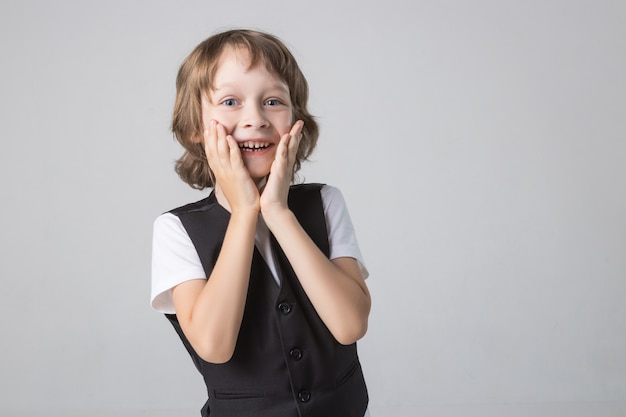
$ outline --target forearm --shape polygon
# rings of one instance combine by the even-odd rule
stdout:
[[[179,317],[184,333],[198,354],[205,360],[215,363],[223,363],[231,358],[235,348],[245,306],[249,280],[258,212],[246,211],[232,214],[219,255],[209,279],[194,293],[180,296],[178,300],[182,310],[187,313],[183,317]]]
[[[290,262],[300,282],[320,317],[337,340],[343,344],[349,344],[361,338],[366,332],[371,302],[369,292],[360,274],[355,259],[347,258],[330,261],[319,249],[303,229],[292,212],[286,209],[264,218]]]

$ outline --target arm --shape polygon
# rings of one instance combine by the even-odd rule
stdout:
[[[366,333],[371,302],[370,295],[355,259],[346,257],[330,260],[323,254],[303,229],[294,215],[287,206],[287,198],[292,168],[299,143],[301,124],[296,123],[290,133],[284,137],[277,151],[277,155],[271,170],[270,176],[261,196],[261,210],[265,221],[289,260],[304,289],[320,317],[340,344],[350,344],[361,338]]]
[[[205,146],[210,165],[217,178],[216,193],[219,199],[223,197],[231,212],[231,216],[217,261],[208,280],[193,280],[180,284],[173,289],[172,296],[178,319],[184,333],[198,355],[208,362],[223,363],[229,361],[234,352],[245,306],[254,247],[255,233],[259,210],[259,196],[258,191],[243,164],[237,145],[226,133],[223,126],[212,123],[205,135]]]
[[[371,303],[370,295],[355,259],[346,257],[329,260],[319,249],[302,228],[295,216],[290,210],[287,209],[279,213],[275,213],[269,219],[264,216],[265,220],[290,262],[300,282],[320,317],[338,342],[347,345],[352,343],[364,336],[367,330],[368,319]]]
[[[199,356],[206,361],[214,363],[223,363],[229,361],[234,351],[243,315],[246,299],[253,251],[255,230],[258,217],[258,212],[232,214],[218,259],[208,280],[201,279],[187,281],[176,286],[172,291],[173,300],[178,319],[185,335]]]

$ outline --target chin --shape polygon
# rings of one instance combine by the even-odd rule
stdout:
[[[269,171],[263,170],[248,169],[247,170],[250,176],[253,180],[255,182],[259,182],[259,181],[264,179],[269,175]]]
[[[270,171],[269,167],[264,167],[246,166],[248,172],[253,180],[256,182],[265,178],[269,175]]]

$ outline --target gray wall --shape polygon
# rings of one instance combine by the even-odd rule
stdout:
[[[315,2],[159,1],[3,1],[0,7],[0,117],[2,121],[0,243],[2,251],[0,305],[0,415],[194,416],[203,401],[203,383],[167,321],[148,307],[151,223],[160,212],[204,196],[180,182],[171,168],[180,151],[168,131],[176,71],[184,56],[200,41],[220,29],[243,26],[271,31],[284,39],[299,60],[312,88],[311,106],[323,129],[315,160],[303,170],[307,180],[332,183],[344,190],[371,274],[369,281],[374,300],[370,331],[359,345],[375,416],[624,416],[626,411],[626,3],[618,1],[319,1]]]

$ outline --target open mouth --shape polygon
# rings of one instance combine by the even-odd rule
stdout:
[[[247,142],[243,142],[239,143],[239,147],[241,151],[250,152],[259,152],[264,150],[268,148],[272,145],[271,143],[263,142],[253,142],[249,141]]]

